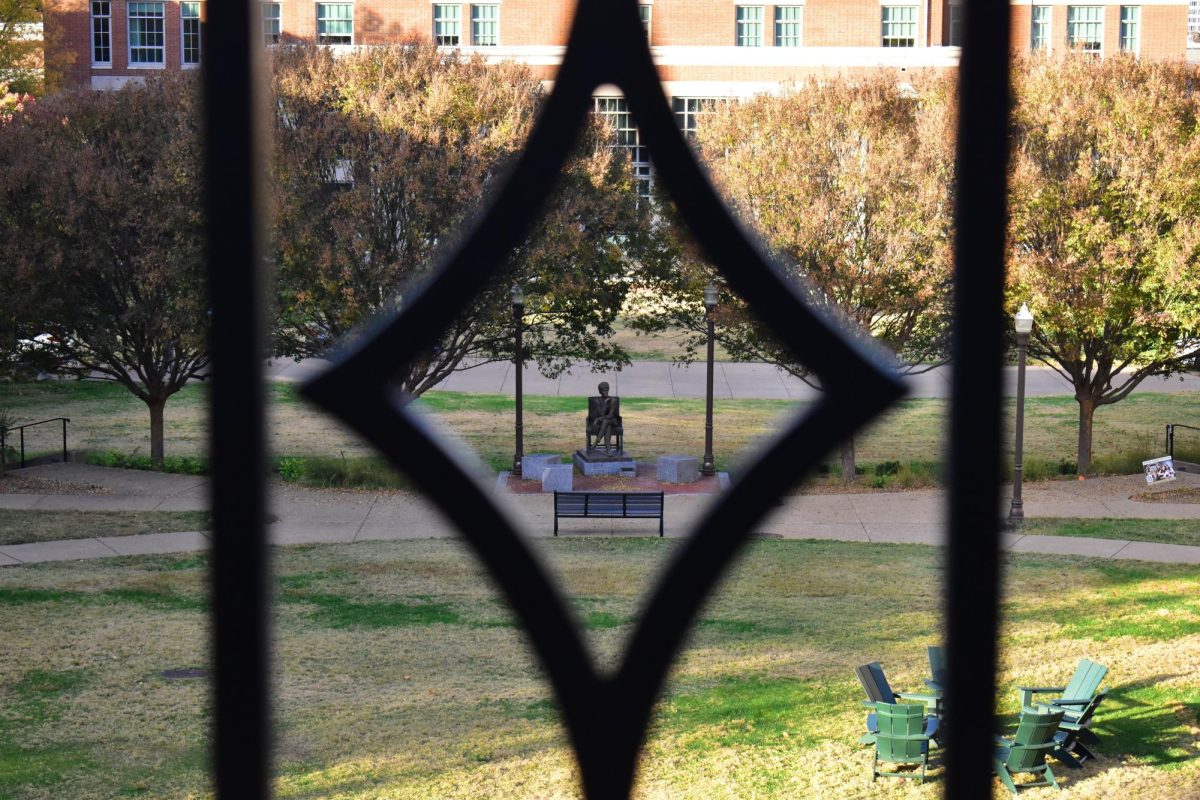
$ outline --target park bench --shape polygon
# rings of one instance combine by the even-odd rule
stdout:
[[[559,518],[657,518],[659,522],[659,536],[663,536],[664,492],[555,492],[554,494],[554,536],[558,536]]]

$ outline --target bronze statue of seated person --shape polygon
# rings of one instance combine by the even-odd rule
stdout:
[[[601,382],[598,387],[599,396],[589,397],[588,414],[586,425],[586,452],[602,451],[606,454],[612,453],[612,438],[616,437],[616,453],[623,453],[623,430],[618,397],[609,396],[609,383]]]

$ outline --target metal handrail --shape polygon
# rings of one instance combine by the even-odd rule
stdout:
[[[1165,448],[1168,455],[1174,458],[1174,447],[1175,429],[1178,428],[1200,431],[1200,427],[1181,424],[1166,424],[1166,435]]]
[[[0,470],[7,467],[7,434],[13,431],[19,431],[20,449],[20,467],[24,469],[26,461],[24,429],[40,425],[57,422],[62,422],[62,458],[65,463],[68,459],[67,426],[71,419],[63,417],[57,417],[7,428],[0,427]]]

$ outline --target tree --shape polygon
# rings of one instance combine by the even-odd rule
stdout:
[[[40,73],[43,42],[37,32],[37,27],[42,18],[42,0],[0,0],[0,84],[7,83],[12,92],[19,94],[38,91],[41,87]]]
[[[897,72],[880,71],[861,79],[838,78],[813,82],[781,96],[760,96],[742,103],[708,109],[697,126],[696,145],[717,186],[746,225],[757,231],[789,275],[806,288],[810,302],[847,321],[851,331],[874,338],[895,352],[908,372],[919,372],[944,362],[949,287],[953,124],[953,86],[946,77],[922,76],[912,85],[902,83]],[[681,327],[690,332],[689,357],[707,336],[701,289],[714,276],[677,221],[667,214],[676,235],[676,247],[647,272],[654,277],[646,294],[654,300],[638,323],[643,328]],[[819,388],[800,358],[782,347],[739,299],[725,292],[717,313],[716,336],[733,358],[767,362]],[[853,481],[855,470],[853,438],[843,446],[843,477]]]
[[[276,107],[273,189],[275,203],[274,254],[279,278],[276,354],[297,357],[320,355],[371,316],[402,301],[404,287],[430,270],[439,252],[451,244],[521,152],[543,97],[540,85],[525,68],[441,52],[429,42],[415,42],[334,58],[323,48],[291,48],[274,54],[273,79]],[[593,120],[536,229],[510,257],[504,274],[488,285],[424,356],[396,377],[400,388],[416,397],[455,371],[483,361],[513,357],[509,285],[520,281],[527,297],[527,348],[546,374],[558,374],[579,356],[602,368],[628,363],[628,356],[606,339],[627,293],[630,257],[646,247],[648,212],[638,204],[628,163],[608,145],[604,129]]]
[[[6,287],[4,315],[16,321],[23,339],[36,342],[34,353],[53,357],[60,371],[118,382],[148,405],[151,425],[151,458],[163,459],[164,408],[168,399],[207,367],[206,335],[208,319],[203,254],[197,83],[191,75],[163,77],[114,92],[78,92],[49,96],[11,119],[0,138],[0,267]]]
[[[1196,90],[1197,70],[1182,63],[1115,57],[1101,60],[1076,55],[1028,62],[1016,70],[1011,182],[1009,303],[1013,309],[1026,301],[1037,319],[1029,347],[1030,355],[1050,365],[1072,383],[1079,406],[1078,473],[1087,474],[1092,461],[1092,420],[1097,407],[1120,402],[1146,377],[1172,374],[1194,365],[1200,346],[1200,100]]]

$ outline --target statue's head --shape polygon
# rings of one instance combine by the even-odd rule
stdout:
[[[609,392],[610,387],[608,382],[600,382],[598,386],[598,390],[601,396],[607,396]]]

